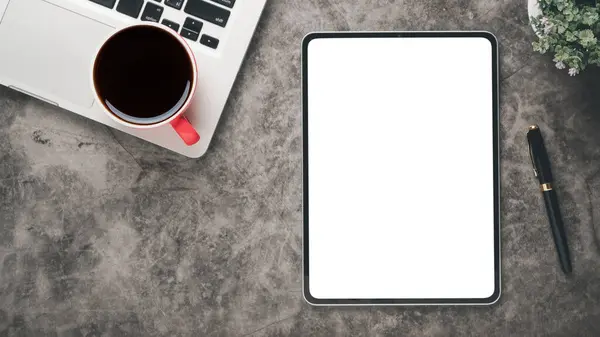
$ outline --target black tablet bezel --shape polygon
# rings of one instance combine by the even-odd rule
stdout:
[[[323,32],[311,33],[305,36],[302,42],[302,96],[303,114],[302,118],[303,130],[303,294],[306,301],[314,305],[445,305],[478,304],[482,305],[491,304],[498,300],[501,292],[500,287],[501,268],[500,263],[500,193],[499,178],[500,174],[499,159],[499,84],[498,45],[496,37],[492,33],[485,31],[477,31],[463,32],[458,31],[454,32]],[[338,38],[414,38],[462,37],[484,38],[490,41],[492,48],[493,94],[493,149],[494,153],[493,168],[494,198],[494,292],[489,298],[441,298],[437,299],[429,298],[422,299],[410,298],[344,299],[329,299],[315,298],[310,293],[309,258],[309,228],[308,189],[309,185],[308,168],[308,96],[307,92],[308,80],[308,44],[315,39]]]

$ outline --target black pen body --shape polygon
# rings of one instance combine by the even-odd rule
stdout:
[[[560,209],[556,192],[552,187],[553,177],[550,162],[539,127],[536,125],[531,125],[527,134],[527,138],[529,145],[530,154],[535,176],[537,177],[541,188],[548,217],[561,268],[565,274],[569,274],[572,270],[565,229]]]
[[[542,187],[542,192],[552,233],[562,270],[566,274],[570,273],[572,270],[569,251],[568,250],[567,239],[561,212],[559,206],[556,192],[551,188],[546,190],[543,184]]]

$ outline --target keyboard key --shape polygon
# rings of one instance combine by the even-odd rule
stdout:
[[[200,43],[211,48],[216,49],[219,43],[219,40],[210,36],[203,34],[200,40]]]
[[[180,25],[172,21],[165,19],[163,19],[162,22],[162,24],[178,32],[179,30]]]
[[[180,35],[184,37],[193,41],[197,41],[199,34],[199,33],[191,31],[185,28],[182,28]]]
[[[235,2],[235,0],[210,0],[214,2],[230,8],[232,8],[234,6]]]
[[[201,31],[203,24],[201,21],[198,21],[191,18],[187,18],[184,23],[183,27],[191,31],[198,33]]]
[[[91,1],[109,8],[111,9],[114,7],[116,0],[91,0]]]
[[[201,0],[188,0],[184,11],[189,14],[195,16],[212,23],[222,27],[225,27],[230,16],[230,12],[220,7],[211,4]]]
[[[183,0],[165,0],[165,5],[172,7],[179,10],[182,6],[183,4]]]
[[[163,7],[154,4],[149,2],[146,6],[142,14],[141,18],[144,22],[145,21],[159,22],[160,18],[162,15],[163,11]]]
[[[117,6],[116,10],[119,12],[132,17],[137,18],[140,12],[144,2],[144,0],[120,0],[118,5]]]

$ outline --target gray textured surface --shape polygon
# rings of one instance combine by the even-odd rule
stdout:
[[[208,154],[199,160],[190,160],[2,87],[0,92],[0,336],[254,336],[600,336],[600,255],[594,229],[600,232],[600,71],[573,78],[553,68],[550,58],[532,54],[525,0],[384,1],[270,0]],[[301,298],[301,218],[300,39],[310,30],[485,29],[497,34],[501,47],[502,229],[503,297],[492,307],[331,308],[310,308]],[[543,127],[552,157],[574,257],[574,273],[569,280],[560,273],[542,205],[530,167],[524,136],[527,124],[537,122]]]

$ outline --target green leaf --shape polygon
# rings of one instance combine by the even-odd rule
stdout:
[[[566,61],[567,57],[567,55],[561,50],[559,50],[555,53],[553,61],[556,62],[562,62]]]
[[[571,22],[574,21],[575,16],[571,13],[569,13],[565,15],[565,18],[567,22]]]
[[[543,38],[538,41],[533,42],[532,44],[533,46],[533,50],[542,54],[546,53],[548,50],[550,45],[549,44],[547,39],[546,39]]]
[[[600,53],[597,51],[593,51],[588,58],[588,63],[591,64],[600,65]]]
[[[599,15],[597,12],[587,11],[586,12],[582,14],[582,16],[581,20],[582,24],[589,26],[591,26],[597,22],[599,17]]]
[[[574,65],[581,65],[583,64],[583,60],[581,58],[577,57],[570,57],[567,59],[567,63]]]
[[[565,40],[568,42],[573,42],[577,40],[577,36],[575,34],[570,31],[566,31],[565,34]]]
[[[546,40],[539,40],[541,41],[536,41],[532,43],[533,47],[533,50],[541,54],[543,54],[547,52],[549,46]]]
[[[578,31],[578,36],[580,40],[579,43],[584,47],[590,47],[596,44],[597,40],[592,31],[588,29],[587,29],[579,32]]]

